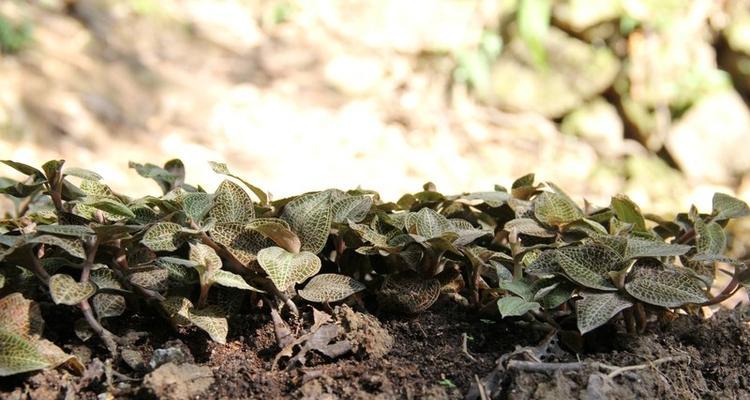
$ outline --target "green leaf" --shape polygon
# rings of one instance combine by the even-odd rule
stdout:
[[[187,299],[183,297],[171,296],[159,303],[162,309],[169,319],[177,326],[185,326],[191,324],[189,310],[193,308],[193,304]]]
[[[572,280],[586,287],[603,290],[616,290],[616,288],[610,279],[609,272],[618,271],[623,267],[623,258],[613,250],[607,246],[596,244],[588,244],[586,245],[562,248],[557,251],[557,256],[558,262],[565,274]]]
[[[106,198],[99,198],[93,201],[86,201],[85,205],[102,211],[111,215],[129,218],[134,218],[136,217],[132,210],[129,209],[126,205],[112,199]]]
[[[558,261],[557,252],[554,250],[545,250],[538,255],[531,263],[527,264],[525,271],[528,274],[539,276],[544,276],[549,275],[560,274],[562,270]]]
[[[562,225],[568,224],[583,218],[583,214],[576,204],[571,201],[567,196],[552,192],[542,192],[535,197],[533,201],[534,209],[534,214],[537,220],[547,225],[558,227]]]
[[[257,196],[260,201],[260,205],[266,206],[269,204],[269,200],[268,196],[264,191],[241,178],[231,173],[226,165],[227,164],[210,161],[209,160],[209,164],[214,172],[235,178],[242,182],[245,185]]]
[[[107,289],[124,290],[114,271],[106,267],[101,264],[96,264],[103,267],[95,269],[93,269],[90,274],[90,278],[93,283],[100,289]]]
[[[272,246],[274,242],[267,238],[261,233],[252,228],[248,225],[236,223],[225,223],[214,226],[209,232],[212,239],[223,246],[243,265],[247,265],[256,259],[256,254],[263,248]]]
[[[260,265],[279,290],[284,291],[294,284],[302,282],[315,274],[320,270],[321,262],[317,255],[311,252],[305,251],[298,253],[291,253],[279,247],[265,248],[258,252],[257,256],[257,260]]]
[[[27,299],[20,293],[12,293],[0,299],[0,328],[12,333],[24,336],[41,335],[44,327],[44,323],[39,306],[36,302]]]
[[[272,218],[260,218],[254,220],[246,226],[252,229],[259,232],[264,236],[270,239],[279,246],[292,253],[298,253],[300,250],[302,245],[298,236],[288,228],[290,227],[284,220]]]
[[[188,318],[194,325],[208,333],[212,340],[221,344],[225,344],[228,331],[228,323],[223,310],[216,306],[208,306],[201,309],[188,309]]]
[[[407,314],[415,314],[424,311],[434,304],[437,300],[439,296],[441,287],[440,282],[436,279],[425,279],[415,274],[408,272],[394,274],[388,275],[378,293],[378,298],[381,308]]]
[[[75,305],[87,299],[95,294],[97,290],[96,285],[91,282],[76,282],[71,276],[64,274],[57,274],[50,277],[49,284],[50,294],[55,304]]]
[[[210,279],[214,272],[222,268],[222,263],[220,258],[216,253],[213,248],[210,247],[201,243],[195,243],[197,244],[189,243],[190,247],[189,256],[190,260],[196,264],[196,269],[199,273],[201,282],[203,285],[210,284]]]
[[[461,196],[463,199],[473,201],[479,200],[490,207],[495,208],[503,206],[509,200],[510,196],[507,192],[499,191],[493,191],[489,192],[476,192]]]
[[[230,287],[239,289],[248,290],[259,292],[263,292],[249,285],[241,276],[228,271],[218,270],[213,273],[211,277],[212,282],[220,285],[226,287]]]
[[[80,178],[89,180],[98,181],[102,179],[102,176],[95,172],[86,169],[73,167],[69,167],[64,169],[64,175],[71,176],[79,177]]]
[[[539,68],[545,68],[547,64],[546,56],[545,41],[550,24],[552,5],[551,0],[523,0],[519,3],[517,19],[519,34],[532,56],[534,64]]]
[[[519,233],[530,236],[546,238],[556,237],[556,233],[543,227],[533,219],[529,218],[518,218],[507,222],[503,229],[509,232],[514,229]]]
[[[333,202],[332,207],[332,221],[336,223],[345,223],[350,220],[354,222],[360,222],[366,217],[372,205],[373,201],[371,196],[364,195],[352,196],[346,195],[346,196]]]
[[[625,284],[626,291],[632,296],[646,303],[664,307],[674,308],[690,303],[694,303],[699,304],[708,301],[706,295],[697,280],[690,275],[673,270],[658,270],[647,268],[643,268],[633,271],[631,280]]]
[[[340,301],[348,297],[365,289],[365,285],[346,275],[334,274],[319,274],[311,279],[305,287],[297,292],[304,299],[311,302],[327,303]]]
[[[37,225],[36,230],[39,232],[51,234],[56,235],[69,236],[79,238],[81,238],[92,235],[95,233],[92,229],[87,226],[83,225]]]
[[[11,160],[0,160],[3,163],[11,167],[21,173],[28,176],[34,176],[39,179],[44,179],[45,177],[43,172],[31,166],[19,162],[15,162]]]
[[[177,178],[174,174],[156,165],[148,163],[144,164],[135,163],[131,161],[129,164],[129,168],[134,168],[141,177],[153,179],[160,187],[165,194],[171,189]]]
[[[425,207],[418,211],[418,212],[407,215],[405,222],[406,229],[411,233],[416,234],[428,239],[438,237],[447,232],[451,232],[455,230],[453,224],[444,216],[429,208]]]
[[[42,166],[42,170],[44,171],[48,181],[49,182],[56,185],[59,180],[62,168],[65,161],[63,160],[51,160],[46,162]]]
[[[559,282],[551,286],[541,289],[535,294],[534,299],[535,301],[540,302],[545,310],[551,310],[558,307],[567,301],[572,297],[574,291],[577,289],[575,285],[567,282]]]
[[[98,196],[101,197],[112,197],[115,195],[108,186],[99,182],[92,180],[85,179],[81,181],[80,188],[86,195],[94,197]]]
[[[332,217],[331,204],[332,191],[328,190],[304,195],[295,198],[284,207],[281,218],[288,222],[292,231],[298,235],[302,244],[301,250],[305,251],[309,251],[315,254],[319,253],[323,248],[329,235]]]
[[[19,335],[7,331],[2,327],[0,327],[0,376],[8,376],[20,373],[27,372],[50,367],[50,363],[46,358],[42,356],[32,343],[27,339]]]
[[[92,306],[96,314],[99,319],[106,318],[121,316],[126,310],[126,302],[124,297],[118,294],[102,293],[97,293],[92,299]]]
[[[43,183],[26,184],[19,182],[16,184],[0,188],[0,193],[8,195],[13,197],[22,198],[27,197],[31,195],[39,190],[43,187]]]
[[[726,247],[726,236],[722,227],[716,222],[705,223],[701,218],[697,218],[694,225],[696,236],[696,248],[699,254],[705,254],[718,255],[723,254]]]
[[[508,291],[525,300],[531,300],[534,295],[532,288],[529,282],[523,279],[516,279],[518,280],[506,281],[499,281],[499,288]]]
[[[217,223],[247,223],[251,221],[255,215],[253,203],[248,194],[238,185],[228,180],[224,180],[217,189],[214,196],[214,207],[209,211],[209,215],[216,219]]]
[[[64,250],[71,255],[82,259],[85,258],[85,252],[81,241],[77,239],[63,238],[50,235],[41,235],[28,240],[27,243],[41,243],[58,247]]]
[[[513,296],[507,296],[500,298],[497,302],[498,308],[502,318],[517,316],[521,316],[531,311],[536,311],[540,309],[541,305],[536,302],[531,302],[519,297]]]
[[[603,293],[581,292],[582,299],[576,301],[577,325],[580,333],[584,334],[596,328],[605,324],[620,311],[633,306],[633,303],[618,293]]]
[[[209,211],[213,205],[213,196],[206,193],[196,192],[194,193],[189,193],[183,196],[183,209],[188,218],[196,222],[200,222]]]
[[[169,286],[169,272],[165,269],[150,267],[144,267],[146,268],[141,268],[131,273],[128,277],[128,280],[133,284],[145,288],[159,292],[164,292],[168,290]]]
[[[691,250],[692,246],[666,243],[659,241],[654,241],[650,240],[633,238],[628,237],[624,257],[629,259],[643,257],[663,257],[680,256],[685,254]]]
[[[146,231],[141,241],[143,244],[153,251],[175,251],[184,243],[185,237],[180,234],[182,227],[177,224],[169,222],[162,222],[154,225]]]
[[[648,232],[645,224],[645,220],[637,204],[636,204],[626,195],[621,194],[612,198],[611,203],[611,207],[617,218],[622,222],[634,225],[634,230],[641,232]]]
[[[713,197],[713,221],[719,221],[733,218],[744,217],[750,215],[750,207],[743,201],[723,193],[715,193]]]

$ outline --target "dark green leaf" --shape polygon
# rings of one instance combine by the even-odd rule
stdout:
[[[623,258],[609,247],[597,244],[586,244],[588,245],[574,246],[559,249],[557,252],[557,260],[562,269],[571,280],[587,287],[603,290],[616,290],[616,288],[610,279],[609,272],[618,271],[623,267]]]
[[[705,293],[696,279],[687,274],[672,270],[658,270],[647,268],[642,268],[634,271],[631,280],[625,284],[625,288],[628,293],[634,297],[646,303],[664,307],[674,308],[690,303],[700,303],[705,302],[707,298]]]
[[[513,296],[507,296],[500,298],[497,302],[498,308],[502,318],[517,316],[521,316],[531,311],[535,311],[539,310],[541,306],[540,303],[528,301],[522,298]]]
[[[584,334],[596,328],[605,324],[618,313],[623,310],[632,306],[633,303],[618,293],[601,293],[581,292],[582,299],[576,302],[577,324],[579,331]]]

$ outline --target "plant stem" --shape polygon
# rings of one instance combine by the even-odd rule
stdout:
[[[695,228],[691,228],[688,230],[682,235],[676,239],[673,243],[676,244],[686,244],[692,240],[693,239],[694,239],[696,233]]]
[[[714,305],[720,303],[734,295],[741,287],[737,272],[736,271],[732,278],[732,279],[722,291],[717,295],[707,301],[698,305],[702,306],[707,306]]]
[[[36,277],[46,285],[48,284],[50,277],[49,273],[44,269],[38,257],[34,254],[32,250],[28,250],[29,256],[31,260],[32,270]]]
[[[117,349],[117,337],[102,326],[95,317],[87,298],[78,304],[87,322],[92,329],[104,342],[110,353],[115,354]],[[88,241],[86,258],[83,263],[81,276],[79,282],[84,283],[89,281],[91,269],[93,265],[99,245],[99,238]]]

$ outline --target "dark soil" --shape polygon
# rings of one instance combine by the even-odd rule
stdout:
[[[381,319],[382,326],[393,337],[393,347],[382,359],[361,351],[334,361],[316,353],[308,357],[306,366],[280,364],[280,368],[271,370],[278,349],[271,319],[263,315],[243,315],[230,320],[230,334],[226,345],[213,343],[200,332],[193,330],[177,332],[156,316],[133,316],[126,326],[111,327],[116,333],[125,334],[129,329],[156,330],[156,334],[136,341],[134,347],[147,363],[155,349],[169,347],[182,348],[197,366],[187,363],[196,378],[187,383],[205,382],[209,389],[189,398],[212,399],[294,398],[299,399],[426,399],[463,398],[475,382],[490,375],[500,357],[523,346],[534,346],[544,339],[544,334],[523,323],[480,321],[456,306],[442,304],[416,316]],[[683,317],[646,335],[635,337],[611,329],[599,332],[597,348],[585,354],[561,353],[545,358],[544,362],[587,361],[585,368],[564,372],[527,372],[511,369],[501,374],[494,398],[531,399],[750,399],[750,309],[719,312],[707,321]],[[62,368],[0,379],[0,399],[94,399],[109,388],[116,398],[156,398],[141,379],[128,381],[125,376],[143,378],[145,370],[135,371],[121,360],[111,363],[112,373],[108,373],[106,354],[93,340],[84,345],[70,332],[56,328],[72,316],[60,315],[48,321],[48,337],[62,343],[65,350],[78,354],[88,367],[85,377],[75,377]],[[611,379],[605,377],[608,372],[590,366],[594,361],[618,367],[644,363],[646,368],[624,372]],[[675,356],[677,361],[648,366],[649,361]],[[160,398],[179,398],[179,394],[166,391]],[[461,349],[465,334],[468,354]],[[147,381],[152,382],[158,378],[153,374]]]

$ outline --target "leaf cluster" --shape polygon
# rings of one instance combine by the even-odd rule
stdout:
[[[175,327],[200,329],[218,343],[225,343],[231,315],[242,312],[267,312],[267,308],[287,308],[294,317],[299,302],[324,303],[354,300],[385,312],[412,314],[426,310],[442,297],[459,301],[484,317],[538,318],[563,329],[567,320],[574,318],[582,334],[621,316],[629,329],[644,328],[649,314],[694,309],[726,298],[750,281],[750,274],[743,262],[724,257],[727,220],[749,214],[748,205],[728,195],[716,194],[711,214],[702,214],[694,209],[669,221],[645,214],[627,196],[615,196],[607,207],[579,206],[554,184],[535,184],[533,174],[517,179],[509,190],[498,185],[493,191],[444,195],[428,182],[420,192],[405,195],[395,202],[383,202],[375,191],[329,189],[276,200],[257,187],[235,175],[223,163],[210,164],[220,178],[214,192],[185,183],[185,167],[179,159],[162,165],[130,163],[137,173],[156,182],[162,194],[135,198],[111,190],[95,172],[66,166],[62,160],[47,161],[41,169],[8,160],[2,162],[25,176],[24,180],[1,179],[0,192],[14,199],[15,212],[0,221],[0,376],[61,365],[80,370],[80,364],[40,336],[43,319],[36,303],[51,301],[58,307],[74,306],[80,310],[80,319],[71,323],[82,341],[97,336],[113,354],[126,340],[109,331],[110,320],[146,309],[158,312]],[[735,266],[731,283],[715,297],[709,291],[717,261]]]

